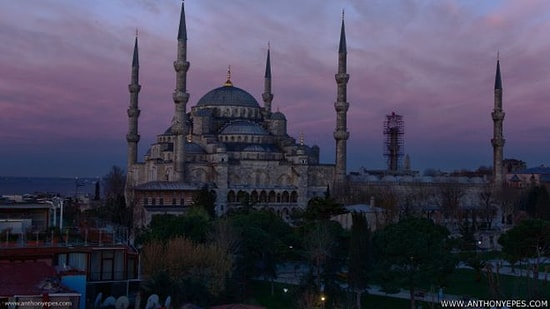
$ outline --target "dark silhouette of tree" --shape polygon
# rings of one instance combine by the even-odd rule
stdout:
[[[341,214],[345,213],[346,211],[342,204],[338,203],[337,201],[330,197],[314,197],[309,201],[305,211],[303,214],[305,219],[310,220],[330,220],[331,217]]]
[[[119,195],[124,195],[124,191],[126,182],[126,175],[123,169],[119,166],[113,165],[107,175],[103,177],[105,196],[106,199],[118,196]]]
[[[138,237],[137,242],[142,243],[146,243],[155,240],[159,240],[165,242],[176,237],[185,237],[199,243],[203,243],[208,239],[211,227],[211,221],[205,210],[201,208],[190,209],[183,215],[178,216],[167,214],[153,216],[149,225]]]
[[[99,181],[96,181],[95,183],[95,187],[94,200],[100,200],[100,185]]]
[[[194,197],[192,204],[192,207],[200,207],[204,208],[211,218],[216,218],[216,194],[212,191],[210,191],[208,186],[206,185],[201,188],[201,189]]]
[[[362,294],[368,286],[370,273],[372,265],[372,256],[371,235],[367,220],[364,214],[360,213],[352,213],[352,223],[350,241],[350,252],[348,274],[349,286],[356,292],[356,305],[358,309],[361,309],[361,299]]]
[[[376,269],[383,288],[390,290],[404,288],[410,290],[411,308],[415,308],[415,291],[420,285],[431,284],[442,284],[445,278],[454,270],[455,262],[448,243],[449,232],[445,227],[435,224],[429,220],[421,218],[408,218],[387,226],[384,230],[377,231],[373,238],[376,255]]]
[[[526,261],[531,266],[534,281],[533,288],[530,293],[529,297],[535,297],[539,296],[538,274],[540,266],[543,262],[544,257],[550,255],[550,221],[538,219],[528,219],[521,222],[503,234],[498,241],[502,246],[502,250],[509,261],[513,264],[519,261]]]
[[[231,225],[232,229],[239,237],[238,241],[239,247],[237,251],[236,264],[236,276],[240,281],[245,291],[249,281],[255,278],[261,277],[271,280],[275,279],[277,275],[277,265],[283,262],[289,254],[290,246],[295,246],[296,242],[292,229],[282,218],[271,212],[264,210],[252,210],[247,211],[235,212],[227,217]]]
[[[543,185],[533,185],[523,194],[522,201],[521,210],[525,211],[533,218],[538,218],[548,220],[550,220],[550,196],[545,186]]]

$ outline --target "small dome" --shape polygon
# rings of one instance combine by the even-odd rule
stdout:
[[[285,120],[286,122],[286,116],[281,112],[276,112],[271,115],[271,119],[276,120]]]
[[[221,129],[220,134],[223,135],[238,135],[242,134],[249,135],[269,135],[261,126],[256,123],[250,121],[242,120],[237,120],[229,123]]]
[[[184,148],[185,153],[190,153],[201,154],[205,153],[205,152],[201,146],[193,142],[186,142]]]
[[[260,106],[254,97],[247,92],[237,87],[226,85],[212,90],[205,95],[198,101],[197,106],[205,107],[210,106],[236,106],[249,107],[260,108]]]

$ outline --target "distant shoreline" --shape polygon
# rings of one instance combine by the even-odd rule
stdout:
[[[99,180],[101,185],[101,180],[96,177],[92,178],[80,177],[76,178],[62,177],[35,177],[13,176],[0,176],[0,195],[18,195],[40,193],[52,193],[59,194],[63,196],[72,196],[84,194],[93,194],[95,191],[95,183]]]

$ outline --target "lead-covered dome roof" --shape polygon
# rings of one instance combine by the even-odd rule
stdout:
[[[221,129],[220,134],[225,135],[268,135],[268,133],[259,125],[257,123],[245,120],[237,120],[231,122],[227,124]]]
[[[237,87],[230,85],[226,85],[212,90],[206,94],[198,101],[197,106],[201,106],[205,107],[210,106],[234,106],[247,107],[260,108],[260,106],[254,97],[247,92]]]

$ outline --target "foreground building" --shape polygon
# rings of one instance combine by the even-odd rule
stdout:
[[[272,82],[270,52],[268,48],[261,105],[249,92],[235,86],[229,69],[224,85],[204,94],[190,110],[187,105],[190,96],[186,86],[189,63],[187,57],[187,35],[184,6],[182,2],[177,41],[177,56],[174,66],[176,73],[176,88],[173,94],[175,109],[172,122],[164,132],[158,135],[156,141],[147,152],[143,162],[138,162],[137,157],[139,137],[138,130],[138,95],[140,91],[139,74],[138,42],[136,37],[132,65],[132,75],[130,84],[129,129],[127,136],[128,148],[127,200],[134,208],[134,225],[143,226],[149,223],[152,215],[163,213],[179,214],[192,202],[194,194],[205,187],[216,195],[216,210],[220,214],[247,201],[259,206],[268,208],[282,215],[288,214],[293,208],[304,207],[311,198],[322,195],[328,186],[344,183],[346,178],[346,142],[349,136],[346,119],[349,106],[346,95],[348,77],[346,65],[346,44],[344,22],[342,18],[338,55],[338,70],[336,75],[337,99],[334,103],[337,121],[334,136],[336,143],[336,164],[320,164],[319,159],[320,147],[306,145],[302,136],[298,140],[287,134],[287,118],[283,113],[271,111],[274,95],[271,91]]]

